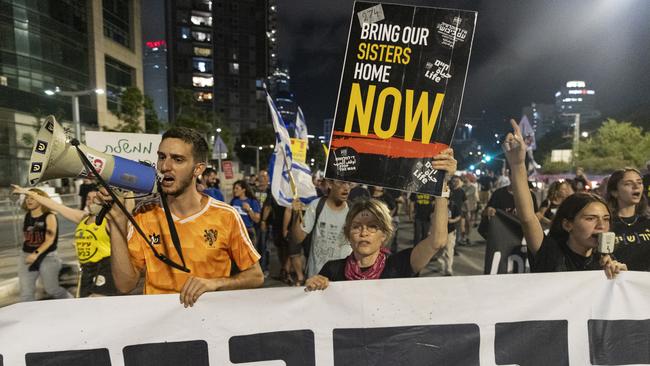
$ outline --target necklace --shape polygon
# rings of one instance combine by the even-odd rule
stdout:
[[[638,215],[634,215],[633,218],[634,219],[630,222],[626,221],[624,218],[619,216],[618,219],[624,224],[629,227],[634,225],[637,221],[639,217]]]

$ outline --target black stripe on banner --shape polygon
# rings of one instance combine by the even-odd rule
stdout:
[[[479,346],[480,340],[479,327],[475,324],[456,324],[454,325],[433,325],[375,328],[341,329],[334,329],[333,333],[334,353],[334,366],[381,366],[408,365],[412,366],[451,365],[479,366]]]
[[[497,365],[544,366],[550,365],[563,366],[569,366],[568,345],[568,320],[554,320],[552,321],[529,321],[502,323],[495,324],[495,361]]]
[[[204,366],[209,366],[208,348],[206,342],[202,340],[196,340],[192,341],[156,343],[126,346],[123,351],[125,366],[176,366],[181,365]]]
[[[25,355],[26,366],[86,366],[90,365],[95,366],[111,366],[111,362],[109,352],[105,347],[100,349],[78,350],[49,352],[29,353]],[[0,366],[2,366],[2,360],[0,356]]]
[[[650,364],[650,320],[595,320],[593,319],[588,321],[589,342],[590,350],[590,360],[593,365],[617,365],[640,364]]]
[[[263,361],[280,360],[284,361],[286,366],[315,366],[315,358],[314,335],[312,330],[295,330],[291,331],[282,331],[230,337],[229,344],[230,361],[235,364],[240,363],[258,362]]]

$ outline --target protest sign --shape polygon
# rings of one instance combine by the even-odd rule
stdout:
[[[305,163],[306,161],[307,149],[308,141],[307,139],[291,138],[291,149],[293,160],[298,162]]]
[[[90,147],[105,153],[136,161],[141,161],[153,164],[157,163],[157,152],[162,136],[157,134],[132,133],[112,132],[86,131],[86,144]]]
[[[477,13],[469,11],[360,2],[355,2],[331,139],[326,171],[326,176],[330,178],[438,195],[442,192],[444,176],[429,165],[430,159],[450,145],[459,115]]]
[[[259,362],[254,365],[322,366],[373,365],[381,366],[460,365],[613,365],[650,363],[646,336],[650,331],[650,274],[638,272],[622,273],[616,280],[606,280],[603,271],[580,272],[334,282],[324,291],[305,293],[302,288],[275,288],[203,294],[193,308],[182,308],[177,295],[127,296],[42,301],[16,304],[0,309],[0,364],[8,365],[125,366],[226,365]]]

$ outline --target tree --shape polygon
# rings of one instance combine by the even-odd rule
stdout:
[[[591,172],[608,173],[614,170],[628,166],[635,167],[642,167],[645,161],[650,155],[650,134],[644,133],[643,129],[639,127],[635,127],[629,122],[618,122],[613,119],[608,119],[596,132],[592,137],[585,141],[580,143],[577,158],[577,165],[582,167]]]
[[[117,112],[113,112],[121,122],[113,131],[137,133],[144,131],[140,125],[140,119],[143,113],[145,101],[145,98],[142,92],[136,87],[128,87],[120,95],[119,107]]]
[[[192,91],[190,90],[180,88],[176,88],[174,91],[174,99],[176,115],[174,121],[174,126],[180,126],[194,129],[208,135],[214,133],[215,129],[221,124],[221,118],[214,112],[197,106]]]
[[[145,95],[144,98],[143,104],[145,116],[145,133],[157,134],[160,132],[161,124],[162,124],[154,108],[153,101],[150,97]]]

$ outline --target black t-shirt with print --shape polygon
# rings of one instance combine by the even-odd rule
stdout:
[[[427,194],[417,193],[411,193],[410,199],[414,204],[414,219],[428,221],[430,220],[430,216],[433,211],[435,201],[435,197],[431,195]]]
[[[414,273],[410,263],[412,248],[409,248],[392,255],[388,255],[384,269],[380,276],[380,279],[417,277],[417,273]],[[331,281],[345,281],[345,268],[347,257],[342,259],[329,261],[323,266],[319,274],[327,278]]]
[[[601,268],[597,254],[593,254],[589,257],[585,257],[574,252],[568,247],[566,243],[560,243],[550,236],[546,235],[543,240],[541,247],[535,255],[529,254],[529,259],[531,266],[531,272],[560,272],[573,271],[596,270],[600,270]]]
[[[623,218],[624,222],[622,220],[617,218],[613,220],[612,230],[616,235],[616,245],[614,253],[615,259],[627,265],[628,270],[641,271],[650,271],[650,219],[644,216],[638,216],[635,222],[633,218]],[[625,222],[634,223],[629,226]]]

